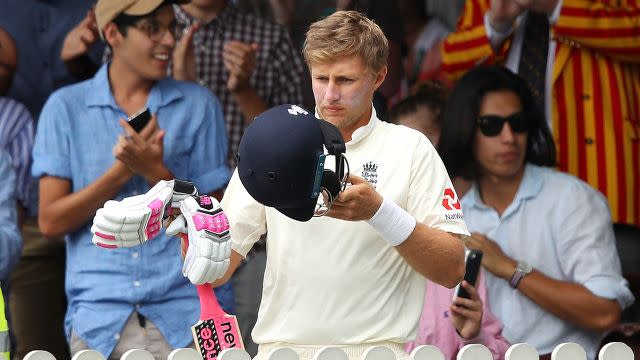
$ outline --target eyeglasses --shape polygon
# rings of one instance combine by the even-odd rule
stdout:
[[[168,30],[173,37],[177,28],[177,24],[174,20],[168,25],[164,25],[156,20],[142,21],[133,27],[141,31],[146,34],[149,39],[155,42],[160,42],[164,37]]]
[[[518,112],[507,117],[503,117],[496,115],[486,115],[478,117],[476,123],[483,135],[491,137],[496,136],[501,133],[505,122],[509,123],[511,130],[517,133],[526,133],[528,130],[528,125],[526,116],[522,112]]]

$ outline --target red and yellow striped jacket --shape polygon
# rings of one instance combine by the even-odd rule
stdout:
[[[552,130],[558,152],[558,168],[584,180],[603,193],[608,199],[614,222],[640,226],[640,0],[564,0],[558,22],[551,29],[551,34],[557,41],[552,79]],[[509,40],[495,53],[490,46],[484,26],[484,15],[490,4],[490,0],[468,0],[455,32],[447,37],[441,47],[443,72],[455,79],[478,63],[500,63],[505,59],[510,45]]]

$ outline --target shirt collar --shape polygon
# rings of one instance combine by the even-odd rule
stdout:
[[[107,63],[102,66],[91,80],[92,90],[88,95],[86,101],[87,106],[105,106],[110,107],[116,110],[120,108],[116,103],[111,90],[108,77],[108,68],[111,63]],[[162,107],[179,98],[183,97],[183,93],[174,85],[173,81],[169,81],[164,79],[157,81],[152,88],[147,101],[147,105],[152,112],[156,112],[158,108]]]
[[[524,174],[515,197],[514,199],[508,208],[525,200],[534,197],[542,190],[543,180],[540,167],[532,164],[526,163]],[[489,208],[483,202],[479,193],[479,189],[475,181],[467,197],[466,195],[466,204],[470,207],[475,207],[483,209]]]
[[[364,126],[358,128],[354,131],[352,135],[352,139],[344,145],[350,146],[354,145],[366,138],[373,130],[380,121],[377,117],[377,114],[375,108],[372,103],[371,109],[372,107],[372,113],[369,122]],[[320,114],[318,112],[316,106],[315,113],[316,118],[321,119]]]

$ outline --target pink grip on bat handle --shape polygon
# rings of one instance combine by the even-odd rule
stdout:
[[[208,319],[214,316],[220,316],[225,315],[221,308],[218,302],[214,292],[211,286],[211,284],[207,283],[208,284],[196,285],[199,298],[200,302],[201,311],[200,318],[201,320]],[[181,232],[181,237],[188,249],[189,244],[188,235]]]

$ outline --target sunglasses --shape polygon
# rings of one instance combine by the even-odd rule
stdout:
[[[486,115],[478,117],[476,123],[483,135],[491,137],[496,136],[501,133],[505,122],[509,123],[511,130],[517,133],[526,133],[528,130],[528,125],[526,116],[522,112],[518,112],[507,117],[503,117],[496,115]]]

